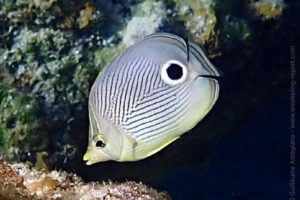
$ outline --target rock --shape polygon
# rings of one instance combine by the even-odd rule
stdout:
[[[161,2],[150,0],[139,4],[132,9],[132,15],[133,15],[130,21],[128,22],[122,41],[125,46],[128,47],[143,39],[146,36],[159,31],[159,29],[163,24],[166,19],[166,10],[165,5]]]
[[[79,177],[74,174],[67,173],[62,171],[50,171],[44,170],[38,171],[23,164],[22,163],[10,164],[0,159],[0,199],[11,199],[15,200],[20,199],[62,199],[66,200],[77,199],[89,200],[98,199],[115,199],[130,200],[134,199],[149,200],[166,200],[171,198],[165,193],[159,192],[143,184],[130,181],[119,183],[108,182],[102,183],[94,182],[86,183]]]
[[[61,137],[66,138],[64,143],[63,139],[59,139],[62,143],[58,144],[54,140],[53,143],[62,146],[67,145],[72,146],[72,139],[68,132],[68,126],[74,117],[73,112],[87,112],[84,107],[84,103],[86,103],[90,85],[101,68],[97,69],[94,64],[94,56],[90,57],[84,57],[94,53],[89,51],[89,47],[84,48],[89,41],[74,41],[77,39],[73,35],[52,28],[41,28],[36,31],[31,30],[27,27],[17,32],[14,37],[12,46],[8,49],[4,50],[0,58],[0,71],[5,71],[10,74],[11,80],[9,86],[2,82],[3,87],[0,88],[3,95],[1,99],[3,109],[7,111],[11,106],[5,104],[16,102],[15,105],[22,106],[26,105],[26,101],[19,102],[17,96],[22,94],[26,90],[32,101],[27,98],[29,105],[35,108],[39,105],[36,112],[22,112],[22,107],[12,107],[16,114],[12,117],[0,116],[6,118],[1,121],[5,123],[11,119],[15,119],[17,124],[28,123],[18,132],[22,132],[23,141],[32,142],[29,138],[36,138],[29,135],[35,134],[38,129],[41,135],[45,135],[41,138],[41,144],[47,143],[49,137],[53,138]],[[10,101],[4,100],[8,98],[5,89],[8,87],[13,88],[15,97]],[[21,116],[20,118],[18,112],[23,113],[28,113],[27,118],[32,120],[23,122]],[[60,123],[64,128],[54,132],[49,129],[55,129]],[[10,129],[4,132],[5,135],[16,135],[16,133],[8,134],[15,129]],[[10,148],[18,148],[18,143],[10,143]],[[19,154],[28,153],[28,149],[21,148]],[[32,130],[33,124],[36,131]],[[43,117],[39,117],[42,112]],[[35,152],[35,148],[30,148]],[[62,152],[60,148],[58,152]],[[6,127],[3,124],[2,128]]]
[[[48,144],[48,140],[47,133],[40,127],[39,122],[39,115],[38,113],[41,108],[40,104],[37,100],[34,95],[26,93],[15,88],[10,86],[6,86],[1,84],[0,87],[0,143],[1,147],[0,150],[0,154],[8,159],[21,159],[28,158],[31,153],[46,148]],[[37,131],[40,134],[36,135]]]
[[[260,16],[265,20],[271,19],[275,19],[281,16],[285,7],[285,5],[284,0],[260,0],[258,1],[251,1],[250,6],[254,11],[256,15]]]
[[[205,44],[215,33],[214,31],[217,21],[214,10],[215,0],[189,0],[185,1],[175,0],[175,8],[180,18],[180,19],[184,21],[184,25],[189,34],[191,40],[197,42],[201,44]]]

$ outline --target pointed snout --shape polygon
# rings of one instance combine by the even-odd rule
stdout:
[[[98,162],[102,162],[110,160],[110,158],[106,155],[105,155],[103,151],[95,149],[89,148],[88,149],[84,155],[83,160],[86,161],[86,165],[90,165],[94,164]]]

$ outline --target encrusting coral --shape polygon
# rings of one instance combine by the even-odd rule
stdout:
[[[78,119],[76,113],[81,113],[82,118],[87,115],[86,103],[90,85],[101,68],[101,64],[95,65],[95,52],[101,47],[98,28],[100,24],[101,12],[88,0],[75,0],[71,2],[63,0],[46,1],[42,0],[26,0],[8,1],[0,0],[0,112],[0,154],[11,160],[36,161],[36,153],[46,151],[52,145],[56,146],[50,155],[51,163],[65,162],[74,156],[78,151],[71,133],[71,124]],[[75,32],[83,35],[86,31],[93,32],[87,36],[76,36]]]
[[[129,21],[124,34],[122,43],[123,42],[126,46],[126,47],[130,46],[141,40],[146,36],[155,32],[161,27],[166,19],[166,9],[163,3],[161,2],[157,2],[153,0],[149,1],[146,1],[140,4],[132,9],[133,15],[132,19]]]
[[[214,0],[193,0],[181,1],[175,0],[176,5],[176,9],[180,18],[184,21],[184,25],[186,29],[187,29],[192,40],[197,42],[201,44],[205,44],[215,33],[215,26],[217,21],[214,10],[215,2]]]
[[[171,198],[165,193],[159,192],[140,183],[130,181],[122,183],[112,183],[114,182],[101,183],[95,182],[85,183],[77,175],[59,171],[50,171],[44,170],[40,171],[30,168],[24,164],[20,163],[14,164],[10,164],[0,159],[0,199],[12,200],[37,199],[55,199],[72,200],[76,199],[87,200],[102,199],[121,200],[167,200]]]
[[[254,11],[256,14],[257,15],[261,16],[264,20],[272,19],[280,17],[282,15],[285,5],[284,0],[260,0],[258,1],[251,1],[250,6]]]

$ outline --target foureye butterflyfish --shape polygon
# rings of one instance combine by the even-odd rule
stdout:
[[[98,76],[91,89],[89,97],[89,119],[90,123],[88,147],[83,159],[90,165],[99,162],[110,160],[119,161],[136,161],[153,155],[177,139],[184,133],[193,128],[211,109],[219,96],[219,84],[217,79],[220,75],[201,48],[194,43],[172,34],[166,33],[157,33],[147,37],[142,41],[126,50],[102,71]]]

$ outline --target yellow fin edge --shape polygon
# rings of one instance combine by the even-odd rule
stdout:
[[[163,148],[167,146],[171,143],[178,139],[180,137],[175,137],[173,138],[172,138],[168,140],[164,143],[155,149],[149,152],[145,157],[148,157],[158,152],[163,149]]]

